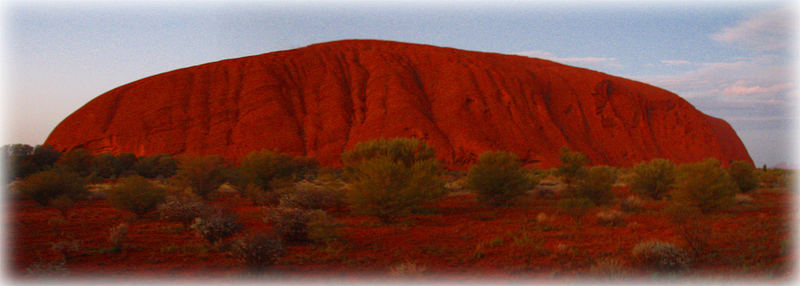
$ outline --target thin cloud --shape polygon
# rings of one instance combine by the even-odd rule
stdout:
[[[675,66],[682,65],[691,65],[692,63],[692,62],[685,60],[661,60],[660,62],[667,65],[671,65]]]
[[[725,28],[721,31],[712,35],[711,39],[728,44],[733,44],[753,49],[759,51],[769,51],[784,50],[789,47],[790,39],[790,32],[793,25],[792,20],[792,12],[787,8],[782,8],[754,15],[734,26]]]
[[[590,68],[599,67],[613,67],[615,68],[622,67],[617,58],[613,57],[558,57],[549,52],[538,50],[533,50],[514,53],[518,55],[530,57],[541,58],[567,64]]]

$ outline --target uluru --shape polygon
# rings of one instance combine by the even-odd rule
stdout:
[[[695,162],[712,156],[723,162],[738,160],[753,162],[736,132],[723,120],[706,115],[676,94],[644,83],[541,59],[398,42],[371,40],[346,40],[312,45],[301,48],[214,62],[167,72],[132,82],[98,96],[67,117],[51,132],[45,143],[61,151],[81,147],[96,153],[173,154],[216,154],[234,162],[253,151],[267,149],[316,158],[324,165],[340,165],[340,153],[360,142],[376,138],[415,137],[425,141],[437,151],[437,157],[450,167],[462,168],[472,164],[483,151],[506,150],[517,154],[525,165],[533,167],[553,167],[559,164],[559,148],[566,146],[585,154],[593,164],[628,166],[654,158],[667,158],[677,163]]]

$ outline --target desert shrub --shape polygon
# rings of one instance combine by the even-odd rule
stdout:
[[[644,204],[641,198],[631,195],[621,202],[620,201],[620,206],[623,211],[628,212],[638,212],[644,210]]]
[[[102,178],[110,178],[116,175],[116,168],[119,164],[117,157],[111,154],[107,153],[98,154],[92,158],[91,172],[98,176]]]
[[[759,181],[758,177],[756,175],[754,166],[750,163],[743,161],[735,161],[730,164],[727,170],[728,174],[736,184],[741,192],[746,193],[758,187]]]
[[[74,202],[85,198],[88,194],[84,180],[76,173],[63,169],[51,169],[53,170],[44,171],[28,176],[22,181],[18,187],[18,191],[23,195],[35,201],[42,206],[50,206],[52,200],[64,196]]]
[[[69,169],[83,176],[87,176],[91,173],[93,156],[88,150],[81,148],[75,148],[61,155],[57,163],[60,167]]]
[[[616,180],[616,169],[609,166],[594,166],[589,168],[584,177],[577,180],[577,184],[572,195],[589,199],[596,205],[605,205],[613,199],[613,195],[610,189]]]
[[[66,266],[66,261],[63,259],[57,259],[59,260],[42,262],[42,261],[34,263],[30,266],[25,269],[27,274],[37,278],[50,277],[68,276],[70,273]]]
[[[724,208],[732,204],[734,195],[737,190],[737,186],[730,177],[720,166],[719,162],[715,159],[708,159],[701,162],[681,165],[679,169],[679,173],[677,186],[678,188],[673,198],[677,203],[690,205],[698,207],[704,214],[718,209]]]
[[[281,241],[277,238],[264,234],[250,235],[247,238],[239,239],[232,245],[231,254],[239,261],[247,265],[250,270],[255,271],[260,271],[276,263],[285,253]]]
[[[176,185],[190,189],[194,193],[202,198],[206,198],[228,180],[228,171],[224,161],[220,156],[213,155],[211,156],[183,157],[179,158],[178,168],[176,174],[173,178]]]
[[[167,178],[173,176],[175,173],[177,168],[177,164],[171,155],[163,154],[156,154],[158,155],[147,156],[138,158],[137,162],[135,163],[134,168],[140,176],[148,178],[158,178],[156,177]]]
[[[180,222],[183,226],[187,230],[195,218],[210,214],[208,213],[212,210],[200,201],[184,197],[172,197],[157,207],[161,218],[166,221],[173,221]]]
[[[601,225],[612,226],[618,226],[624,224],[624,213],[616,210],[608,210],[602,211],[596,214],[598,221]]]
[[[691,251],[695,258],[699,258],[708,253],[710,246],[710,242],[713,231],[710,225],[700,221],[701,216],[701,212],[698,207],[682,204],[672,204],[664,210],[671,222],[675,225],[676,231],[685,242],[687,246]]]
[[[469,169],[467,176],[467,183],[477,195],[479,200],[493,206],[500,206],[507,205],[516,198],[524,195],[527,189],[530,185],[525,172],[521,170],[516,154],[500,151],[495,152],[485,152],[479,156],[478,162]]]
[[[380,157],[386,157],[395,162],[398,162],[405,166],[411,166],[419,162],[430,160],[435,158],[435,153],[434,149],[418,139],[412,138],[398,138],[387,140],[381,138],[360,143],[342,154],[342,160],[345,165],[344,169],[346,174],[354,171],[353,167],[356,163]]]
[[[595,207],[591,200],[581,197],[573,197],[559,200],[557,204],[558,207],[561,211],[570,216],[579,224],[582,217],[587,213],[590,208]]]
[[[287,184],[298,178],[304,177],[316,168],[316,160],[305,158],[293,158],[286,154],[278,153],[265,149],[251,152],[242,159],[239,165],[238,170],[239,180],[235,183],[242,189],[248,185],[253,184],[266,191],[269,191]]]
[[[276,205],[280,203],[280,199],[287,191],[286,189],[270,190],[271,191],[266,190],[259,186],[255,184],[249,184],[243,189],[242,194],[243,196],[249,199],[256,205]]]
[[[312,211],[298,208],[274,208],[269,212],[265,218],[265,221],[273,224],[273,232],[284,242],[288,244],[301,244],[309,241],[308,234],[308,224],[312,217]]]
[[[60,253],[65,261],[69,261],[70,259],[75,257],[77,253],[81,248],[81,240],[77,239],[68,240],[66,239],[53,242],[49,243],[52,251]]]
[[[112,228],[109,231],[109,236],[108,240],[111,245],[111,249],[113,252],[117,252],[121,250],[124,239],[128,232],[128,226],[126,223],[122,223]]]
[[[311,213],[311,217],[307,225],[307,232],[309,240],[316,243],[329,244],[335,241],[341,240],[341,235],[338,229],[339,225],[332,220],[325,211],[315,211]]]
[[[589,160],[584,154],[575,151],[571,151],[569,147],[564,146],[559,149],[561,164],[555,174],[562,178],[562,181],[567,185],[569,189],[580,179],[585,177],[587,172],[585,165],[589,164]]]
[[[62,194],[53,199],[49,201],[48,205],[58,210],[61,214],[63,218],[67,218],[66,214],[67,210],[73,207],[75,203],[75,201],[65,194]]]
[[[304,181],[295,184],[292,189],[280,197],[280,203],[279,201],[280,207],[310,209],[325,209],[340,206],[342,205],[342,197],[344,194],[335,190],[328,189],[322,186],[316,185]]]
[[[658,200],[672,188],[675,182],[675,165],[667,159],[654,159],[646,163],[640,163],[634,166],[630,186],[632,190],[651,197]]]
[[[132,176],[121,179],[119,183],[110,189],[106,191],[107,198],[110,204],[117,208],[133,212],[137,217],[141,217],[145,214],[156,209],[157,205],[165,200],[166,195],[164,189],[153,184],[143,177],[137,176]]]
[[[351,150],[347,151],[342,154],[346,179],[350,185],[347,195],[347,201],[351,204],[353,212],[376,216],[384,222],[388,222],[395,217],[406,214],[419,206],[443,195],[445,191],[443,182],[439,177],[441,170],[440,163],[435,159],[433,149],[417,139],[410,139],[400,138],[387,141],[382,139],[359,143]]]
[[[236,220],[236,216],[221,211],[217,211],[209,215],[202,217],[197,217],[192,224],[191,227],[197,235],[203,238],[213,245],[220,241],[235,234],[241,230],[241,225]]]
[[[632,250],[633,262],[644,270],[653,271],[660,273],[675,273],[687,270],[689,262],[687,257],[680,249],[669,243],[657,241],[647,241],[637,244]]]

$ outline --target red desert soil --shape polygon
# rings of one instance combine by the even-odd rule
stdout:
[[[438,158],[450,167],[463,168],[474,162],[478,155],[490,148],[515,152],[526,165],[545,168],[559,165],[559,148],[566,145],[588,156],[594,164],[628,166],[651,158],[667,158],[676,163],[694,162],[713,156],[725,164],[733,160],[753,161],[734,130],[724,121],[704,114],[671,92],[635,81],[535,58],[468,51],[424,45],[372,40],[347,40],[319,44],[297,49],[221,61],[181,69],[145,78],[117,88],[97,97],[70,115],[56,127],[45,142],[61,151],[82,147],[94,152],[131,152],[139,156],[160,153],[173,154],[216,154],[235,161],[252,151],[265,148],[317,158],[323,165],[338,166],[341,152],[360,142],[379,137],[414,137],[422,139],[436,149]]]
[[[462,191],[442,198],[428,207],[425,213],[401,218],[397,223],[385,225],[370,217],[350,215],[346,209],[328,210],[339,224],[345,242],[327,247],[319,245],[289,246],[287,254],[270,273],[271,277],[287,277],[281,275],[328,275],[358,277],[362,275],[385,276],[391,267],[407,261],[423,268],[430,274],[472,278],[556,278],[587,274],[595,261],[607,256],[622,261],[629,274],[635,274],[630,252],[636,243],[653,239],[684,245],[674,226],[663,213],[664,202],[645,202],[645,211],[629,213],[621,226],[602,226],[594,215],[602,208],[592,208],[578,227],[571,217],[562,214],[555,208],[555,200],[528,196],[511,208],[491,209],[478,203],[473,195]],[[104,199],[80,201],[69,213],[67,223],[52,222],[61,215],[54,209],[42,207],[29,200],[11,201],[9,205],[10,263],[12,273],[23,276],[33,264],[59,260],[63,255],[50,249],[50,242],[80,239],[80,249],[71,253],[65,266],[71,275],[141,277],[151,274],[157,277],[245,277],[246,268],[227,254],[205,246],[205,242],[179,224],[159,221],[155,215],[133,220],[133,214],[111,208]],[[755,193],[753,205],[742,205],[703,217],[701,223],[710,225],[713,229],[711,258],[696,263],[689,274],[730,276],[784,277],[789,273],[790,193]],[[271,226],[262,220],[264,209],[235,194],[224,194],[212,200],[212,204],[232,209],[246,230],[227,241],[252,233],[269,231]],[[126,221],[131,227],[121,253],[103,253],[101,249],[109,247],[108,229]],[[524,231],[541,244],[526,257],[513,239]],[[553,220],[537,222],[538,213],[546,213]],[[618,197],[623,197],[629,192],[623,188],[615,188]]]

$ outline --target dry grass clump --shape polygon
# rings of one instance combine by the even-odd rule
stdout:
[[[123,223],[111,228],[109,231],[109,242],[111,245],[111,249],[113,252],[117,252],[121,250],[123,241],[126,236],[128,232],[128,224]]]
[[[621,202],[620,205],[621,209],[626,212],[639,212],[644,210],[644,203],[642,199],[636,196],[631,195]]]
[[[402,263],[394,265],[389,268],[389,275],[397,277],[417,276],[423,273],[427,270],[426,267],[422,266],[410,261],[407,261]]]
[[[624,220],[625,215],[623,212],[616,210],[608,210],[602,211],[596,214],[598,221],[601,225],[611,226],[615,226],[624,225]]]
[[[632,255],[635,264],[645,271],[652,271],[660,273],[678,273],[686,271],[689,265],[689,259],[685,253],[675,246],[669,243],[658,241],[646,241],[638,244],[632,249]]]
[[[736,194],[734,197],[734,202],[738,205],[752,205],[753,203],[753,199],[751,196],[744,194]]]
[[[590,268],[590,274],[602,278],[617,279],[621,279],[626,277],[627,273],[627,269],[623,262],[619,259],[611,258],[606,257],[599,260]]]

